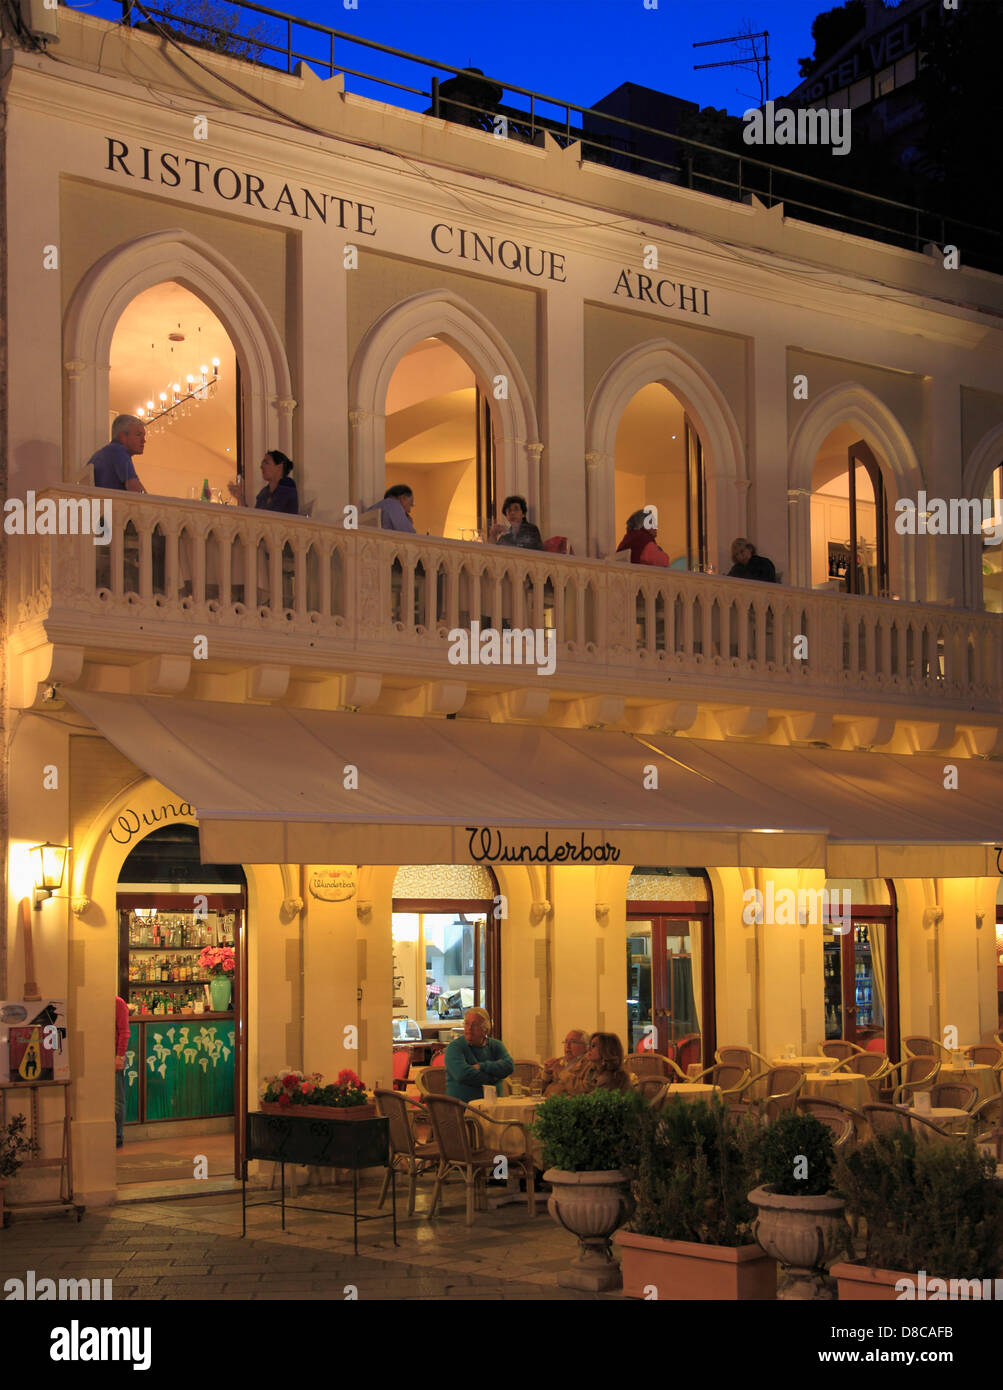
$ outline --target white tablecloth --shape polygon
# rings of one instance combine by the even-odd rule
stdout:
[[[979,1064],[972,1067],[959,1067],[942,1065],[937,1077],[937,1083],[961,1083],[975,1086],[978,1092],[977,1104],[1000,1091],[1000,1073],[986,1064]]]
[[[539,1168],[543,1168],[542,1147],[535,1137],[532,1127],[535,1122],[537,1108],[543,1101],[543,1097],[523,1097],[507,1096],[490,1101],[482,1099],[471,1102],[472,1107],[483,1121],[488,1121],[483,1126],[485,1141],[489,1145],[497,1141],[501,1153],[512,1154],[520,1152],[523,1146],[521,1133],[515,1129],[504,1133],[501,1126],[513,1122],[521,1123],[527,1126],[534,1163]]]
[[[935,1124],[946,1133],[964,1135],[967,1131],[969,1113],[961,1108],[949,1107],[933,1107],[925,1111],[917,1106],[907,1107],[910,1114],[916,1115]]]
[[[703,1083],[675,1083],[667,1086],[667,1097],[677,1097],[683,1100],[708,1100],[712,1095],[721,1096],[721,1090],[720,1086]]]
[[[800,1096],[834,1101],[858,1110],[873,1100],[866,1075],[841,1071],[834,1074],[819,1072],[806,1072]]]

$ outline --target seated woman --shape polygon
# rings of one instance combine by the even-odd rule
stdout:
[[[624,1057],[623,1046],[618,1036],[610,1033],[596,1033],[591,1036],[589,1048],[582,1066],[567,1069],[566,1079],[554,1084],[561,1087],[560,1092],[551,1087],[547,1094],[587,1094],[597,1089],[604,1089],[624,1092],[632,1088],[632,1078],[623,1065]]]
[[[299,515],[297,486],[289,475],[295,465],[281,450],[269,450],[261,462],[261,472],[265,485],[257,495],[254,508]],[[229,492],[239,503],[240,491],[238,483],[229,483]]]
[[[524,497],[513,495],[506,498],[501,511],[509,523],[507,527],[500,523],[495,523],[490,530],[490,540],[496,544],[538,550],[544,549],[539,529],[527,519],[527,504]]]
[[[657,529],[646,525],[646,520],[650,520],[651,513],[648,508],[641,508],[628,518],[625,535],[617,548],[618,552],[629,549],[632,564],[642,564],[668,568],[670,564],[669,557],[656,545]]]

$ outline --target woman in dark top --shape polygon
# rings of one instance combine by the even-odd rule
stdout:
[[[733,565],[727,577],[738,577],[766,582],[777,582],[776,570],[773,564],[767,557],[757,554],[754,544],[746,538],[740,537],[733,541],[731,550]]]
[[[280,450],[272,450],[267,452],[262,461],[261,472],[265,485],[256,496],[255,508],[298,515],[298,494],[295,482],[289,476],[295,464]],[[239,499],[239,485],[231,483],[228,488],[234,497]]]
[[[505,499],[502,511],[509,524],[508,528],[497,522],[491,532],[491,538],[495,544],[542,550],[543,544],[538,528],[527,520],[527,505],[524,498],[515,494]]]

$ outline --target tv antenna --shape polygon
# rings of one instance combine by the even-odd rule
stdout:
[[[752,54],[712,63],[694,65],[694,70],[731,66],[749,69],[754,66],[760,87],[760,102],[769,101],[769,71],[770,57],[768,47],[769,31],[763,31],[756,33],[746,33],[719,39],[695,42],[691,45],[695,48],[727,43],[752,42]],[[756,41],[761,38],[764,40],[764,53],[760,54],[757,48]],[[765,70],[765,84],[763,71],[761,64]]]

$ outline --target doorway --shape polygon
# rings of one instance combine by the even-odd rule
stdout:
[[[628,1052],[655,1051],[678,1059],[683,1043],[684,1061],[711,1058],[715,1050],[713,930],[709,883],[699,870],[636,869],[628,885],[627,922],[627,950]],[[688,897],[668,897],[674,892],[686,893]],[[667,896],[654,898],[656,892]]]
[[[825,1039],[844,1039],[865,1048],[872,1044],[887,1054],[892,1061],[898,1061],[899,1044],[898,972],[896,916],[893,886],[888,884],[889,904],[854,902],[850,916],[850,929],[843,934],[835,932],[831,924],[823,924],[824,942]]]

